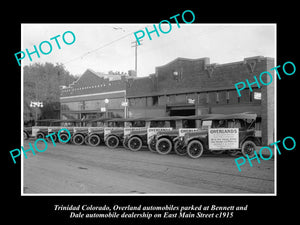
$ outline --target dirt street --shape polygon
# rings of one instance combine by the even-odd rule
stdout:
[[[175,154],[165,155],[161,155],[151,152],[146,149],[136,152],[119,148],[112,150],[104,146],[92,147],[84,145],[78,146],[69,144],[65,145],[57,143],[55,148],[50,142],[48,148],[45,152],[36,152],[35,157],[31,152],[27,152],[28,158],[24,158],[23,179],[23,188],[24,194],[82,194],[160,194],[183,194],[188,193],[192,194],[253,193],[274,193],[274,160],[262,161],[259,165],[256,160],[252,160],[253,168],[248,163],[240,167],[243,171],[239,172],[235,164],[234,158],[225,154],[220,155],[206,154],[198,159],[191,159],[186,156],[179,156]],[[34,140],[28,140],[23,142],[25,150],[29,148],[28,142],[34,143]],[[39,142],[38,147],[44,149],[44,144]]]

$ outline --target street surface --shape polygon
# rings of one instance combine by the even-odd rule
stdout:
[[[23,158],[24,162],[23,175],[23,188],[24,194],[129,194],[183,194],[187,193],[192,194],[231,194],[242,193],[246,194],[253,193],[258,194],[263,193],[274,194],[274,158],[267,161],[261,160],[259,165],[256,160],[252,160],[253,168],[247,163],[241,166],[241,172],[239,172],[235,163],[234,158],[225,154],[220,155],[204,154],[198,159],[192,159],[186,156],[179,156],[174,153],[167,155],[161,155],[151,152],[145,148],[136,153],[121,147],[113,150],[104,146],[92,147],[84,145],[80,146],[56,143],[56,148],[49,142],[48,149],[44,152],[36,152],[35,156],[31,152],[27,152],[28,159]],[[29,141],[33,146],[34,140],[24,140],[24,149],[29,149]],[[44,149],[44,144],[40,142],[36,145],[41,149]]]

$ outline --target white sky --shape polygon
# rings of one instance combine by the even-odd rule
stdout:
[[[52,45],[52,52],[48,55],[41,54],[39,59],[36,54],[32,54],[32,62],[27,57],[22,61],[22,65],[28,65],[35,62],[40,62],[63,63],[68,71],[72,74],[76,75],[80,75],[88,68],[98,72],[108,72],[109,70],[125,72],[134,68],[135,58],[135,50],[132,46],[131,42],[135,41],[134,32],[142,30],[147,26],[149,30],[152,30],[153,24],[158,28],[158,22],[152,24],[22,24],[22,52],[27,48],[29,52],[34,51],[33,45],[39,46],[42,41],[49,41]],[[147,33],[142,41],[142,45],[138,47],[138,76],[147,76],[155,71],[155,67],[163,65],[179,57],[196,59],[194,58],[210,57],[210,63],[225,63],[241,61],[245,58],[260,55],[268,57],[275,57],[276,51],[276,24],[184,24],[183,21],[178,29],[176,23],[172,24],[172,29],[168,34],[164,34],[159,31],[161,37],[157,37],[156,33],[151,34],[152,40],[149,40]],[[61,47],[60,51],[57,47],[54,40],[49,39],[55,36],[60,35],[67,31],[72,31],[76,37],[76,41],[71,45],[66,45],[60,36],[58,39]],[[168,30],[168,25],[161,29]],[[47,45],[43,46],[45,52],[47,49]],[[123,29],[114,29],[117,27]]]

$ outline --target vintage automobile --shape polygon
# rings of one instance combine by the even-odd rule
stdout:
[[[205,149],[212,152],[217,151],[219,152],[226,151],[231,155],[235,155],[241,152],[245,157],[247,153],[247,155],[252,156],[254,153],[256,145],[261,145],[261,132],[257,130],[255,125],[257,114],[251,113],[236,113],[238,114],[220,115],[211,115],[206,118],[202,120],[202,130],[197,132],[187,133],[182,137],[178,141],[178,145],[182,148],[186,147],[187,153],[191,158],[199,158],[203,153]]]
[[[170,131],[174,128],[176,127],[176,121],[177,117],[161,117],[157,118],[152,118],[144,119],[145,121],[145,127],[142,128],[138,130],[134,130],[128,135],[124,141],[130,150],[135,151],[139,151],[142,147],[143,146],[148,146],[148,149],[152,152],[156,152],[156,134],[160,131]]]
[[[23,130],[23,140],[25,140],[29,139],[32,135],[32,127],[24,127]]]
[[[119,144],[123,142],[125,121],[128,119],[122,118],[115,118],[107,121],[107,124],[108,126],[104,128],[104,141],[107,147],[111,148],[112,149],[116,148],[120,145]]]
[[[54,125],[57,119],[45,119],[41,120],[37,120],[35,126],[34,125],[31,129],[29,128],[25,128],[27,129],[23,131],[26,132],[27,138],[32,137],[37,139],[41,138],[45,138],[46,135],[48,135],[48,129],[49,127]],[[31,131],[31,137],[30,135],[30,129]]]
[[[61,144],[73,143],[74,127],[80,127],[81,123],[81,120],[77,119],[65,119],[61,120],[58,120],[54,122],[59,123],[59,127],[54,127],[54,130],[51,130],[51,132],[55,132],[63,128],[67,129],[71,135],[71,137],[69,141],[68,142],[64,142],[69,139],[69,135],[67,131],[63,130],[60,133],[60,138],[61,139],[57,138],[57,132],[55,136],[54,134],[53,137],[56,136],[56,137]]]
[[[86,144],[88,143],[89,129],[92,125],[91,124],[91,119],[80,119],[82,120],[77,120],[75,121],[77,125],[73,127],[72,142],[73,143],[76,145],[81,145],[85,143]]]
[[[107,118],[97,118],[91,120],[92,126],[88,128],[88,131],[87,142],[90,146],[94,146],[94,147],[99,145],[102,143],[104,143],[104,127],[108,126],[107,125],[107,120],[110,120]]]
[[[178,117],[174,117],[176,127],[173,129],[169,131],[160,131],[155,135],[156,147],[156,151],[160,154],[169,154],[173,148],[177,155],[185,155],[187,150],[179,148],[177,142],[178,138],[188,132],[195,132],[200,130],[201,122],[202,119],[206,117],[207,116],[176,116]]]
[[[139,130],[146,130],[145,127],[145,119],[143,118],[126,118],[128,119],[120,118],[116,118],[107,121],[109,126],[104,128],[104,137],[106,145],[110,148],[115,148],[119,146],[121,144],[123,144],[123,147],[127,149],[129,148],[127,140],[127,136],[132,132]]]

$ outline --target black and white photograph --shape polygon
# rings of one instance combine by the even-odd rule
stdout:
[[[62,3],[48,3],[47,7],[41,2],[36,8],[34,3],[26,3],[29,7],[18,6],[10,7],[3,20],[3,67],[6,71],[2,76],[2,122],[5,175],[2,184],[4,188],[3,219],[15,224],[17,220],[27,224],[85,224],[94,225],[105,224],[272,224],[278,221],[296,221],[298,208],[296,199],[298,163],[297,140],[298,117],[297,110],[297,55],[296,14],[292,9],[297,7],[287,3],[269,5],[255,2],[200,2],[194,7],[185,6],[181,3],[127,2],[109,4],[86,2],[79,3],[72,2],[65,8]]]
[[[22,51],[17,56],[17,61],[22,63],[23,91],[23,146],[26,151],[22,156],[22,194],[30,195],[159,195],[276,195],[276,151],[273,146],[261,149],[275,142],[276,73],[274,69],[276,57],[276,24],[214,24],[172,23],[166,20],[158,25],[152,24],[22,24]],[[188,15],[187,11],[185,21],[190,21],[194,18]],[[286,65],[287,70],[292,70],[291,65]]]

